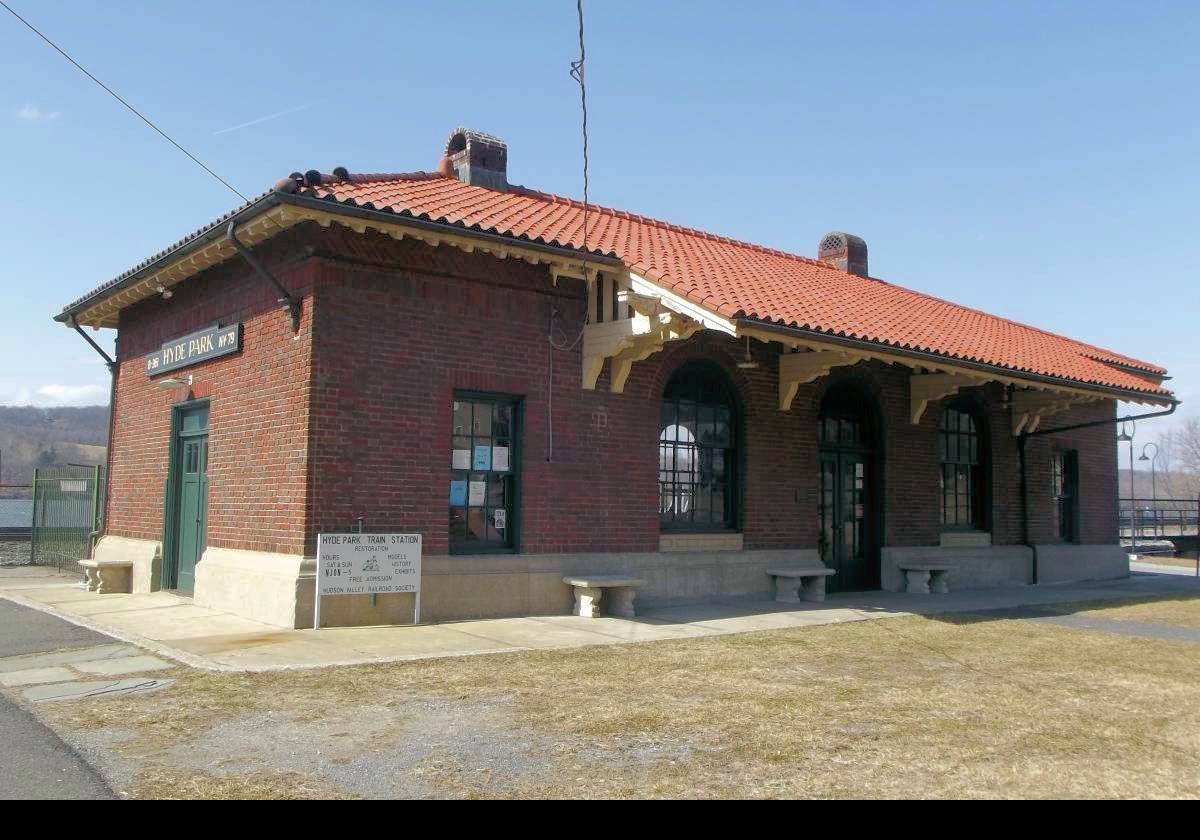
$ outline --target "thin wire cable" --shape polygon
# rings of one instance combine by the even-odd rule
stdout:
[[[13,9],[4,0],[0,0],[0,5],[14,17],[90,79],[198,166],[246,203],[251,202],[248,198],[166,133],[112,89],[85,68],[70,55]]]
[[[585,49],[583,0],[576,0],[578,23],[579,59],[570,64],[570,75],[579,84],[581,99],[583,167],[583,202],[582,267],[586,287],[588,274],[589,160],[588,131],[585,75],[586,53]],[[547,411],[548,439],[546,461],[553,462],[553,400],[554,350],[572,351],[584,336],[589,320],[587,314],[576,338],[569,345],[558,345],[554,339],[554,321],[555,311],[552,306],[548,328],[548,378]],[[588,287],[589,296],[592,290]]]
[[[583,171],[582,268],[586,284],[588,274],[588,242],[590,202],[589,195],[589,147],[585,73],[586,52],[585,48],[583,0],[576,0],[578,21],[579,59],[570,63],[570,75],[579,85],[581,98],[582,128]],[[589,320],[586,316],[578,334],[569,344],[559,345],[554,341],[553,321],[548,339],[553,348],[564,352],[574,350],[583,336]]]
[[[582,125],[583,179],[583,265],[585,277],[587,272],[589,198],[589,161],[588,120],[586,96],[585,71],[586,54],[585,50],[584,27],[583,0],[577,0],[577,8],[579,27],[578,31],[580,54],[580,58],[571,64],[570,75],[579,83],[581,98]]]

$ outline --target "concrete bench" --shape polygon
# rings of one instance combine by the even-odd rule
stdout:
[[[928,594],[932,593],[945,594],[949,592],[948,579],[949,574],[955,567],[950,565],[931,563],[906,563],[897,563],[897,568],[904,572],[906,577],[906,592],[916,594]]]
[[[132,592],[132,561],[87,559],[78,562],[84,572],[88,590],[99,594],[128,593]]]
[[[820,602],[825,601],[826,591],[826,578],[835,574],[835,570],[827,568],[811,568],[807,569],[768,569],[766,573],[774,577],[776,590],[776,601],[783,603],[796,603],[802,600]]]
[[[637,587],[645,585],[647,580],[614,575],[597,575],[595,576],[565,576],[562,581],[574,588],[575,604],[573,614],[590,618],[599,616],[601,599],[607,595],[607,610],[610,615],[628,618],[635,617],[634,602]]]

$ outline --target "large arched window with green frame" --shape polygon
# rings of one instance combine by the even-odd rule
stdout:
[[[665,387],[661,404],[659,444],[659,513],[662,530],[693,531],[735,530],[738,522],[738,435],[740,420],[732,386],[725,372],[715,363],[698,360],[686,363],[676,370]]]

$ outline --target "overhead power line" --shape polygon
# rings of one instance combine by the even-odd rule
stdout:
[[[141,120],[174,147],[213,178],[237,196],[244,202],[249,203],[249,199],[238,190],[170,136],[107,85],[86,69],[68,53],[18,13],[4,0],[0,0],[0,5],[13,16],[75,67]]]

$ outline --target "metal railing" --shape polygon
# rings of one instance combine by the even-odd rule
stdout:
[[[1119,526],[1121,539],[1129,539],[1132,535],[1139,540],[1159,539],[1182,536],[1196,536],[1200,530],[1200,499],[1176,499],[1122,498],[1119,504]]]

